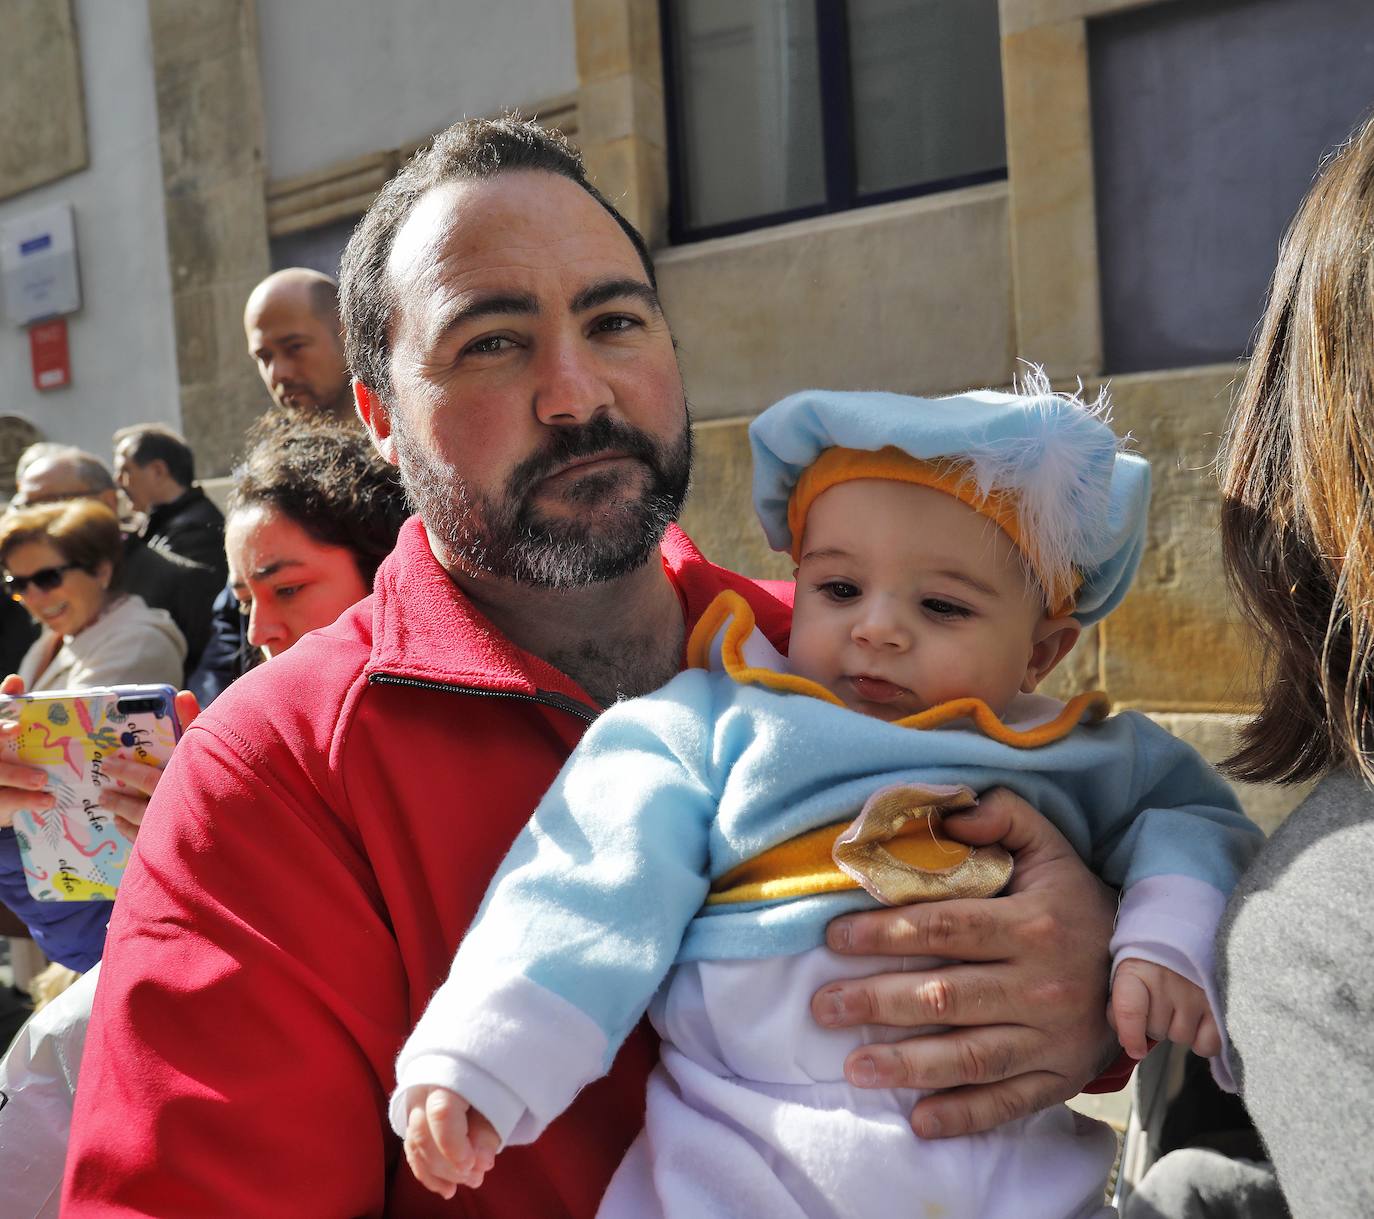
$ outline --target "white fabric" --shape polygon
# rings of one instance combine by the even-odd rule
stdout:
[[[939,1216],[943,1219],[1092,1219],[1113,1214],[1102,1200],[1116,1145],[1111,1129],[1060,1106],[979,1136],[939,1141],[922,1141],[910,1130],[909,1113],[921,1093],[907,1090],[853,1088],[843,1078],[844,1057],[865,1043],[903,1039],[909,1032],[876,1026],[826,1031],[810,1017],[810,999],[818,988],[841,977],[863,977],[897,967],[891,958],[840,958],[823,949],[765,961],[696,962],[676,967],[650,1013],[664,1041],[661,1060],[650,1079],[645,1126],[612,1180],[598,1214],[601,1219],[871,1219],[875,1216]],[[905,959],[901,969],[931,968],[933,961]]]
[[[99,969],[97,965],[31,1018],[22,1027],[0,1063],[0,1215],[6,1219],[57,1219],[76,1085]]]
[[[129,593],[86,629],[65,639],[53,659],[39,672],[38,667],[53,645],[54,633],[45,628],[21,661],[19,671],[29,691],[89,688],[122,684],[168,684],[178,688],[182,682],[186,643],[179,629],[165,610],[150,608],[138,595]]]
[[[389,1120],[395,1133],[404,1138],[410,1088],[439,1085],[464,1097],[493,1124],[504,1145],[532,1143],[581,1088],[604,1074],[608,1066],[608,1041],[597,1025],[575,1006],[519,974],[504,973],[493,964],[489,987],[476,993],[466,988],[440,986],[397,1059],[395,1088],[389,1104]],[[445,1030],[462,1028],[473,1052],[462,1055],[417,1050],[422,1043],[442,1044]],[[511,1038],[511,1029],[549,1030],[548,1037]]]

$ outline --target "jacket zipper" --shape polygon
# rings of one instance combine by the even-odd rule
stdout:
[[[576,700],[556,692],[537,690],[532,694],[523,692],[495,690],[452,683],[446,683],[376,672],[368,676],[369,683],[410,687],[436,691],[466,694],[489,698],[502,698],[544,705],[567,712],[581,719],[589,725],[595,721],[598,713]]]

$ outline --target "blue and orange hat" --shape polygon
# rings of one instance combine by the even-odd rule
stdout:
[[[998,524],[1024,556],[1052,608],[1088,625],[1107,615],[1124,596],[1138,566],[1145,540],[1150,481],[1148,462],[1126,450],[1109,425],[1105,394],[1092,403],[1051,390],[1042,375],[1034,374],[1019,393],[983,391],[936,399],[870,392],[805,391],[783,399],[759,415],[749,427],[754,467],[754,503],[771,546],[798,559],[807,512],[820,493],[840,482],[871,477],[923,484],[951,494]]]

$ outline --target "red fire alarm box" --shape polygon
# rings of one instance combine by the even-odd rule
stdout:
[[[68,386],[71,382],[71,377],[67,322],[65,317],[61,316],[30,324],[29,329],[33,382],[36,390],[45,391]]]

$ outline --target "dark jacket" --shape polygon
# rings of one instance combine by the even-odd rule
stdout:
[[[195,694],[202,709],[208,707],[215,698],[257,663],[262,654],[248,643],[247,634],[248,620],[231,586],[225,585],[213,604],[209,638],[200,656],[199,666],[188,670],[187,688]]]
[[[209,635],[213,602],[223,584],[224,577],[221,573],[162,548],[151,546],[137,535],[129,534],[125,536],[124,555],[113,586],[119,590],[138,594],[148,605],[168,612],[185,638],[187,646],[186,673],[194,672]]]
[[[174,501],[154,507],[149,513],[141,535],[150,546],[169,551],[216,571],[221,582],[227,577],[227,567],[224,546],[224,516],[200,487],[191,487]]]
[[[38,626],[23,607],[8,596],[0,595],[0,676],[15,672],[28,648],[38,634]]]

